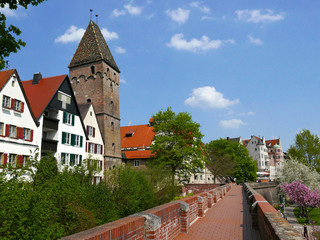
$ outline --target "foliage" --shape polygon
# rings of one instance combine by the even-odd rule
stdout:
[[[279,175],[282,177],[279,179],[281,183],[291,183],[297,180],[301,181],[312,189],[317,188],[319,189],[320,185],[320,174],[309,166],[307,166],[297,160],[293,159],[289,159],[285,161],[284,161]]]
[[[308,208],[310,222],[311,222],[315,225],[320,225],[320,208],[314,208],[311,212],[311,208]],[[300,224],[305,224],[306,220],[305,218],[301,216],[300,209],[301,208],[297,207],[295,208],[294,209],[294,214],[297,220]]]
[[[233,176],[231,175],[235,172],[236,164],[232,156],[232,144],[229,140],[223,139],[218,139],[220,140],[215,140],[208,143],[205,147],[206,166],[210,171],[214,177],[214,183],[216,183],[216,178],[218,177],[222,177]]]
[[[192,196],[195,194],[191,192],[192,193],[190,193],[185,196],[180,196],[174,197],[173,201],[174,199],[174,201],[182,199],[187,197]]]
[[[303,217],[305,217],[307,222],[309,222],[309,213],[313,208],[318,207],[320,207],[320,194],[318,190],[319,189],[312,190],[301,182],[302,181],[295,181],[291,183],[290,184],[286,183],[281,184],[281,187],[284,192],[289,196],[290,200],[296,203],[300,208],[301,213]],[[308,210],[308,207],[312,209]]]
[[[175,176],[179,182],[188,182],[193,171],[203,167],[202,160],[202,144],[201,139],[203,136],[199,130],[200,125],[192,120],[192,117],[189,113],[181,112],[177,114],[169,107],[164,111],[161,110],[152,116],[153,120],[155,136],[153,140],[153,144],[151,146],[151,150],[155,155],[148,164],[152,166],[156,166],[159,168],[168,169],[171,173],[172,186],[174,186]]]
[[[15,52],[17,52],[20,48],[21,47],[27,45],[20,39],[16,39],[16,36],[18,36],[21,34],[21,30],[18,27],[11,25],[8,28],[6,25],[6,18],[4,14],[0,13],[0,66],[0,70],[4,68],[5,66],[5,58],[9,57],[10,53]],[[30,4],[34,6],[36,6],[46,0],[4,0],[0,2],[0,8],[4,8],[7,3],[9,7],[9,8],[13,10],[17,9],[19,5],[20,6],[26,9]]]
[[[210,142],[206,148],[206,163],[209,170],[215,175],[224,177],[229,176],[235,178],[237,183],[241,183],[247,181],[255,181],[257,176],[256,172],[258,170],[256,162],[252,160],[246,147],[236,142],[232,142],[228,140],[224,139],[219,139]],[[216,174],[215,171],[219,171]]]
[[[297,134],[296,135],[295,140],[295,144],[290,146],[288,153],[290,157],[291,158],[296,159],[305,164],[316,169],[319,173],[320,171],[320,141],[319,137],[315,134],[313,134],[308,130],[304,129]]]
[[[155,196],[151,184],[142,174],[127,168],[121,168],[114,170],[112,174],[109,178],[111,185],[105,182],[98,185],[92,185],[92,176],[89,171],[82,166],[77,166],[73,168],[66,168],[61,172],[57,172],[57,160],[50,154],[38,161],[31,160],[28,169],[21,168],[17,169],[9,167],[5,167],[3,172],[0,173],[0,239],[56,239],[105,223],[115,220],[138,211],[142,211],[155,205]],[[26,174],[30,174],[27,182],[26,179]]]

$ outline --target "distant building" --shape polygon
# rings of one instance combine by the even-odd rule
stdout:
[[[40,144],[38,137],[39,133],[36,120],[30,109],[30,106],[24,90],[21,83],[17,70],[13,69],[14,70],[0,71],[0,98],[1,102],[0,119],[0,166],[9,165],[13,167],[20,167],[25,165],[29,157],[33,154]]]
[[[32,112],[38,125],[38,134],[34,136],[39,141],[39,149],[42,157],[50,152],[52,152],[58,161],[58,165],[60,169],[66,166],[70,166],[81,165],[85,155],[85,149],[84,145],[86,138],[86,131],[80,115],[80,112],[67,75],[63,75],[51,77],[42,78],[42,74],[38,73],[34,75],[32,80],[22,82],[23,87],[31,107]]]

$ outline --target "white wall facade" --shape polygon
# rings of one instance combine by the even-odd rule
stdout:
[[[270,170],[269,165],[269,161],[268,150],[265,143],[265,138],[258,139],[256,136],[252,136],[250,140],[247,144],[247,146],[246,146],[249,151],[249,155],[255,160],[257,160],[258,167],[259,171],[268,171]]]
[[[7,164],[15,165],[17,161],[23,159],[23,165],[25,164],[27,157],[33,155],[40,144],[38,136],[40,131],[37,127],[19,84],[17,77],[14,73],[1,90],[0,95],[1,106],[0,113],[0,165],[2,165],[6,154]],[[9,135],[8,137],[7,126],[9,126]],[[7,102],[7,97],[11,99]],[[12,162],[13,158],[15,158],[15,162]]]

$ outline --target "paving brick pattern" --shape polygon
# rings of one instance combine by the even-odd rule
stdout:
[[[180,233],[176,240],[221,240],[260,240],[259,234],[257,230],[252,229],[251,218],[246,200],[242,190],[242,186],[233,186],[232,188],[223,199],[219,201],[210,209],[206,212],[204,217],[197,220],[190,228],[189,233]]]

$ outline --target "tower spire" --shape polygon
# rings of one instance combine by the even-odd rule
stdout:
[[[94,10],[90,9],[90,22],[92,19],[92,11]]]

